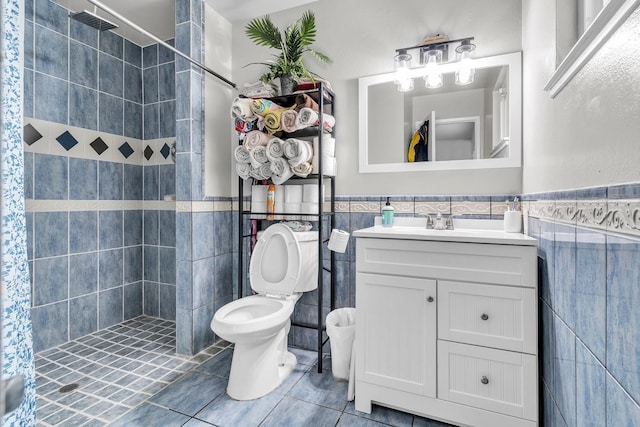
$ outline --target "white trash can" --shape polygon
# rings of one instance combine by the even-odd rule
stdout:
[[[341,380],[348,380],[351,361],[353,344],[355,337],[355,328],[356,308],[341,308],[330,312],[326,318],[326,330],[330,340],[332,373],[334,377]]]

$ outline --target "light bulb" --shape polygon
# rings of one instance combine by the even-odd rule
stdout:
[[[442,57],[442,52],[438,50],[426,51],[427,58],[427,62],[425,68],[425,74],[424,79],[426,88],[437,88],[442,86],[443,82],[443,78],[442,74],[439,69],[438,61],[438,57]]]
[[[471,83],[474,81],[475,69],[472,57],[472,53],[476,46],[472,44],[468,40],[464,40],[456,50],[459,62],[458,67],[455,73],[455,84],[460,85],[466,85]]]
[[[402,81],[408,78],[407,76],[409,72],[411,64],[411,55],[404,51],[400,51],[394,58],[394,69],[395,73],[394,78],[394,82],[399,84]]]
[[[405,78],[396,82],[397,84],[397,90],[400,92],[409,92],[413,90],[414,88],[414,84],[413,79],[409,78]]]

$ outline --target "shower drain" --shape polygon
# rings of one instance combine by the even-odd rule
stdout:
[[[58,390],[59,393],[67,393],[77,389],[78,387],[79,389],[79,384],[75,383],[71,383],[73,384],[68,384],[63,386],[59,389]]]

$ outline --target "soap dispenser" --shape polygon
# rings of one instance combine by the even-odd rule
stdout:
[[[394,210],[393,206],[391,206],[389,197],[387,197],[386,205],[382,208],[382,225],[385,227],[391,227],[393,226],[394,218]]]

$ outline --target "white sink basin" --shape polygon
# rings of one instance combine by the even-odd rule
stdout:
[[[507,233],[503,231],[503,220],[463,219],[454,218],[454,230],[435,230],[426,228],[426,217],[396,217],[392,227],[382,227],[380,217],[376,217],[375,226],[359,230],[352,233],[356,237],[387,238],[413,240],[423,240],[480,243],[506,244],[513,245],[536,245],[535,239],[520,233]]]

